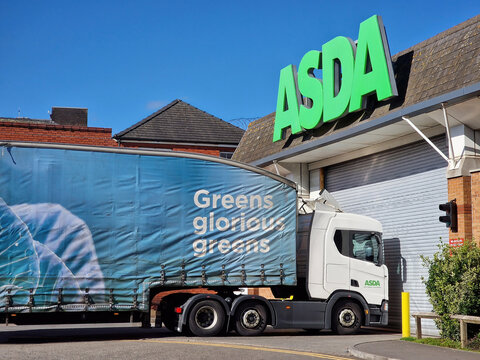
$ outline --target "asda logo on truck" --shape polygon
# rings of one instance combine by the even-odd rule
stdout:
[[[365,286],[366,287],[380,287],[380,281],[378,280],[367,280],[366,279],[364,287]]]
[[[284,137],[284,131],[290,127],[293,134],[318,127],[323,123],[337,119],[349,113],[361,110],[366,107],[366,97],[376,93],[377,100],[382,101],[398,95],[385,31],[381,17],[374,15],[360,24],[358,39],[356,43],[349,38],[339,36],[324,44],[321,51],[311,50],[304,55],[299,65],[298,72],[294,65],[289,65],[281,70],[280,75],[273,139],[273,143],[280,140]],[[316,78],[314,74],[314,70],[322,70],[323,80]]]

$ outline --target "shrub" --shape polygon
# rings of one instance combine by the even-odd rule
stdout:
[[[478,351],[480,350],[480,334],[477,334],[477,335],[472,338],[474,339],[471,339],[467,346],[467,348],[471,350]]]
[[[480,316],[480,250],[473,241],[465,241],[464,246],[452,247],[442,242],[439,246],[439,251],[430,258],[422,256],[423,265],[428,268],[429,279],[422,279],[426,287],[426,291],[433,306],[433,310],[442,317],[436,323],[440,330],[440,335],[444,338],[459,340],[460,336],[459,327],[459,322],[449,318],[449,315],[455,314]],[[480,326],[469,324],[468,329],[469,337],[476,335],[479,331]]]

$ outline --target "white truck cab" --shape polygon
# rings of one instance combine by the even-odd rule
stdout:
[[[277,316],[277,327],[294,327],[331,329],[342,334],[350,334],[358,331],[361,325],[388,325],[388,270],[383,260],[382,226],[380,222],[366,216],[344,213],[337,206],[325,205],[325,202],[316,201],[302,204],[298,215],[297,240],[297,265],[298,289],[304,288],[304,292],[297,291],[289,307],[297,305],[299,309],[289,318],[284,318],[282,304],[273,302]]]
[[[388,299],[388,269],[383,263],[383,248],[381,240],[382,227],[379,222],[369,217],[348,213],[321,211],[315,211],[311,227],[309,256],[308,281],[308,289],[311,297],[315,299],[326,299],[334,292],[338,290],[348,290],[360,293],[367,303],[381,305],[382,301]]]

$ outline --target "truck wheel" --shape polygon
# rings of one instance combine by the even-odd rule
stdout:
[[[173,332],[175,332],[175,319],[170,315],[166,315],[162,318],[164,326],[169,330]]]
[[[214,336],[219,334],[223,330],[225,322],[225,312],[221,304],[215,301],[209,300],[203,300],[196,304],[191,311],[188,318],[188,323],[191,333],[197,336]]]
[[[174,312],[173,303],[169,301],[163,301],[161,302],[160,309],[157,313],[157,320],[158,318],[158,314],[160,314],[160,319],[164,326],[169,330],[173,332],[175,332],[176,317]]]
[[[332,320],[332,330],[339,334],[352,334],[356,333],[359,329],[361,325],[361,314],[360,307],[356,303],[349,301],[343,301],[334,307],[333,315]]]
[[[267,313],[265,308],[262,304],[254,302],[245,302],[240,304],[235,314],[235,329],[238,334],[244,336],[248,336],[257,335],[263,332],[267,324]]]

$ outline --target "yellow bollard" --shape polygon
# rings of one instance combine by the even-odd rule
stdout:
[[[409,297],[409,293],[407,292],[402,292],[402,337],[410,337],[411,333],[410,332],[410,310]]]

